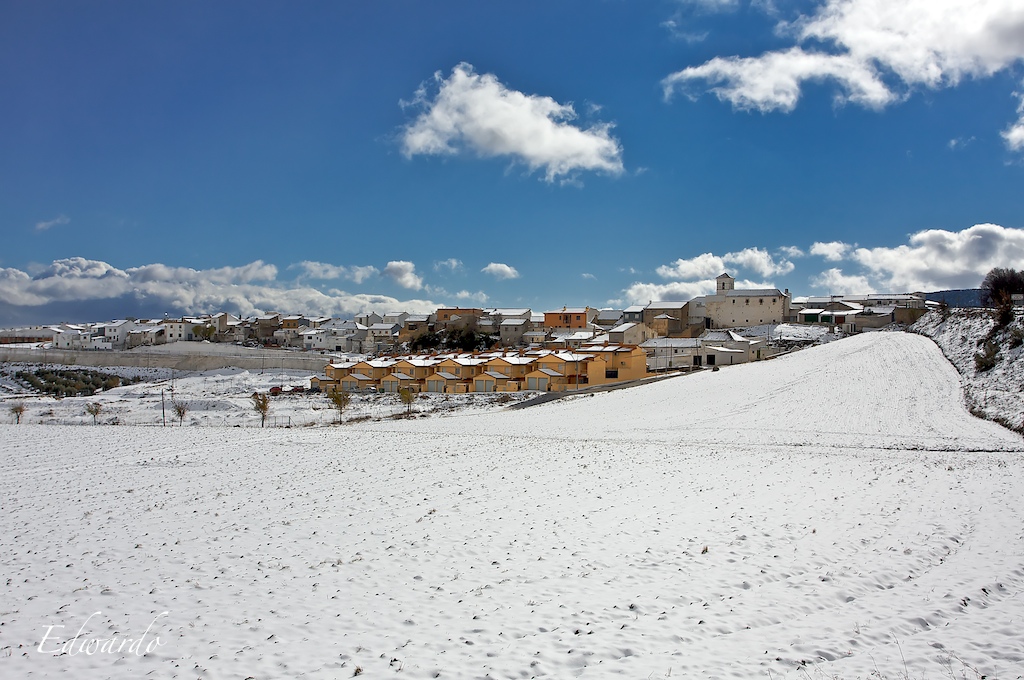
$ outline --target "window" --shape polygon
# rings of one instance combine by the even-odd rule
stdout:
[[[760,299],[759,300],[759,304],[763,305],[763,298],[762,298]]]
[[[618,369],[605,369],[605,379],[618,379]]]

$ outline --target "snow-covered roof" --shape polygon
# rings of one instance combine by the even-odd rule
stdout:
[[[644,312],[645,306],[641,305],[631,305],[624,310],[623,309],[624,313],[639,313]]]
[[[619,325],[613,328],[608,332],[613,333],[620,333],[625,332],[637,326],[639,324],[628,322]]]
[[[652,338],[641,343],[640,347],[647,349],[650,348],[695,348],[703,346],[701,338]]]

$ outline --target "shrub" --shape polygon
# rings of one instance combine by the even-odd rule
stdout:
[[[994,341],[988,340],[984,343],[982,351],[976,354],[974,358],[975,362],[976,372],[983,372],[994,368],[997,362],[998,346]]]
[[[14,404],[10,405],[9,410],[11,414],[15,416],[17,424],[20,424],[21,418],[25,412],[26,408],[24,404],[19,402]]]
[[[175,401],[172,402],[172,408],[175,415],[179,420],[179,426],[183,425],[183,421],[189,411],[190,405],[186,402]]]

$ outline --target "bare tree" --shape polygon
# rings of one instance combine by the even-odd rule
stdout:
[[[26,410],[26,408],[24,404],[20,402],[10,405],[9,410],[11,414],[15,416],[17,424],[20,424],[21,419]]]
[[[172,402],[172,409],[179,421],[179,426],[183,426],[183,420],[186,416],[189,410],[190,406],[187,402],[181,402],[176,400]]]
[[[251,396],[254,408],[261,417],[261,427],[265,427],[265,422],[270,410],[270,399],[269,394],[265,393],[254,392]]]
[[[328,398],[333,408],[335,408],[338,412],[338,421],[341,422],[343,413],[349,405],[351,400],[351,394],[345,390],[340,389],[328,392]]]
[[[86,412],[93,417],[94,425],[98,424],[97,423],[97,419],[98,415],[102,412],[103,408],[101,403],[97,402],[93,402],[86,405]]]

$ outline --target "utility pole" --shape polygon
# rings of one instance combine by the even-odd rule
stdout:
[[[166,426],[166,415],[165,404],[164,391],[162,388],[161,393],[161,400],[162,418],[162,422],[163,426]]]

